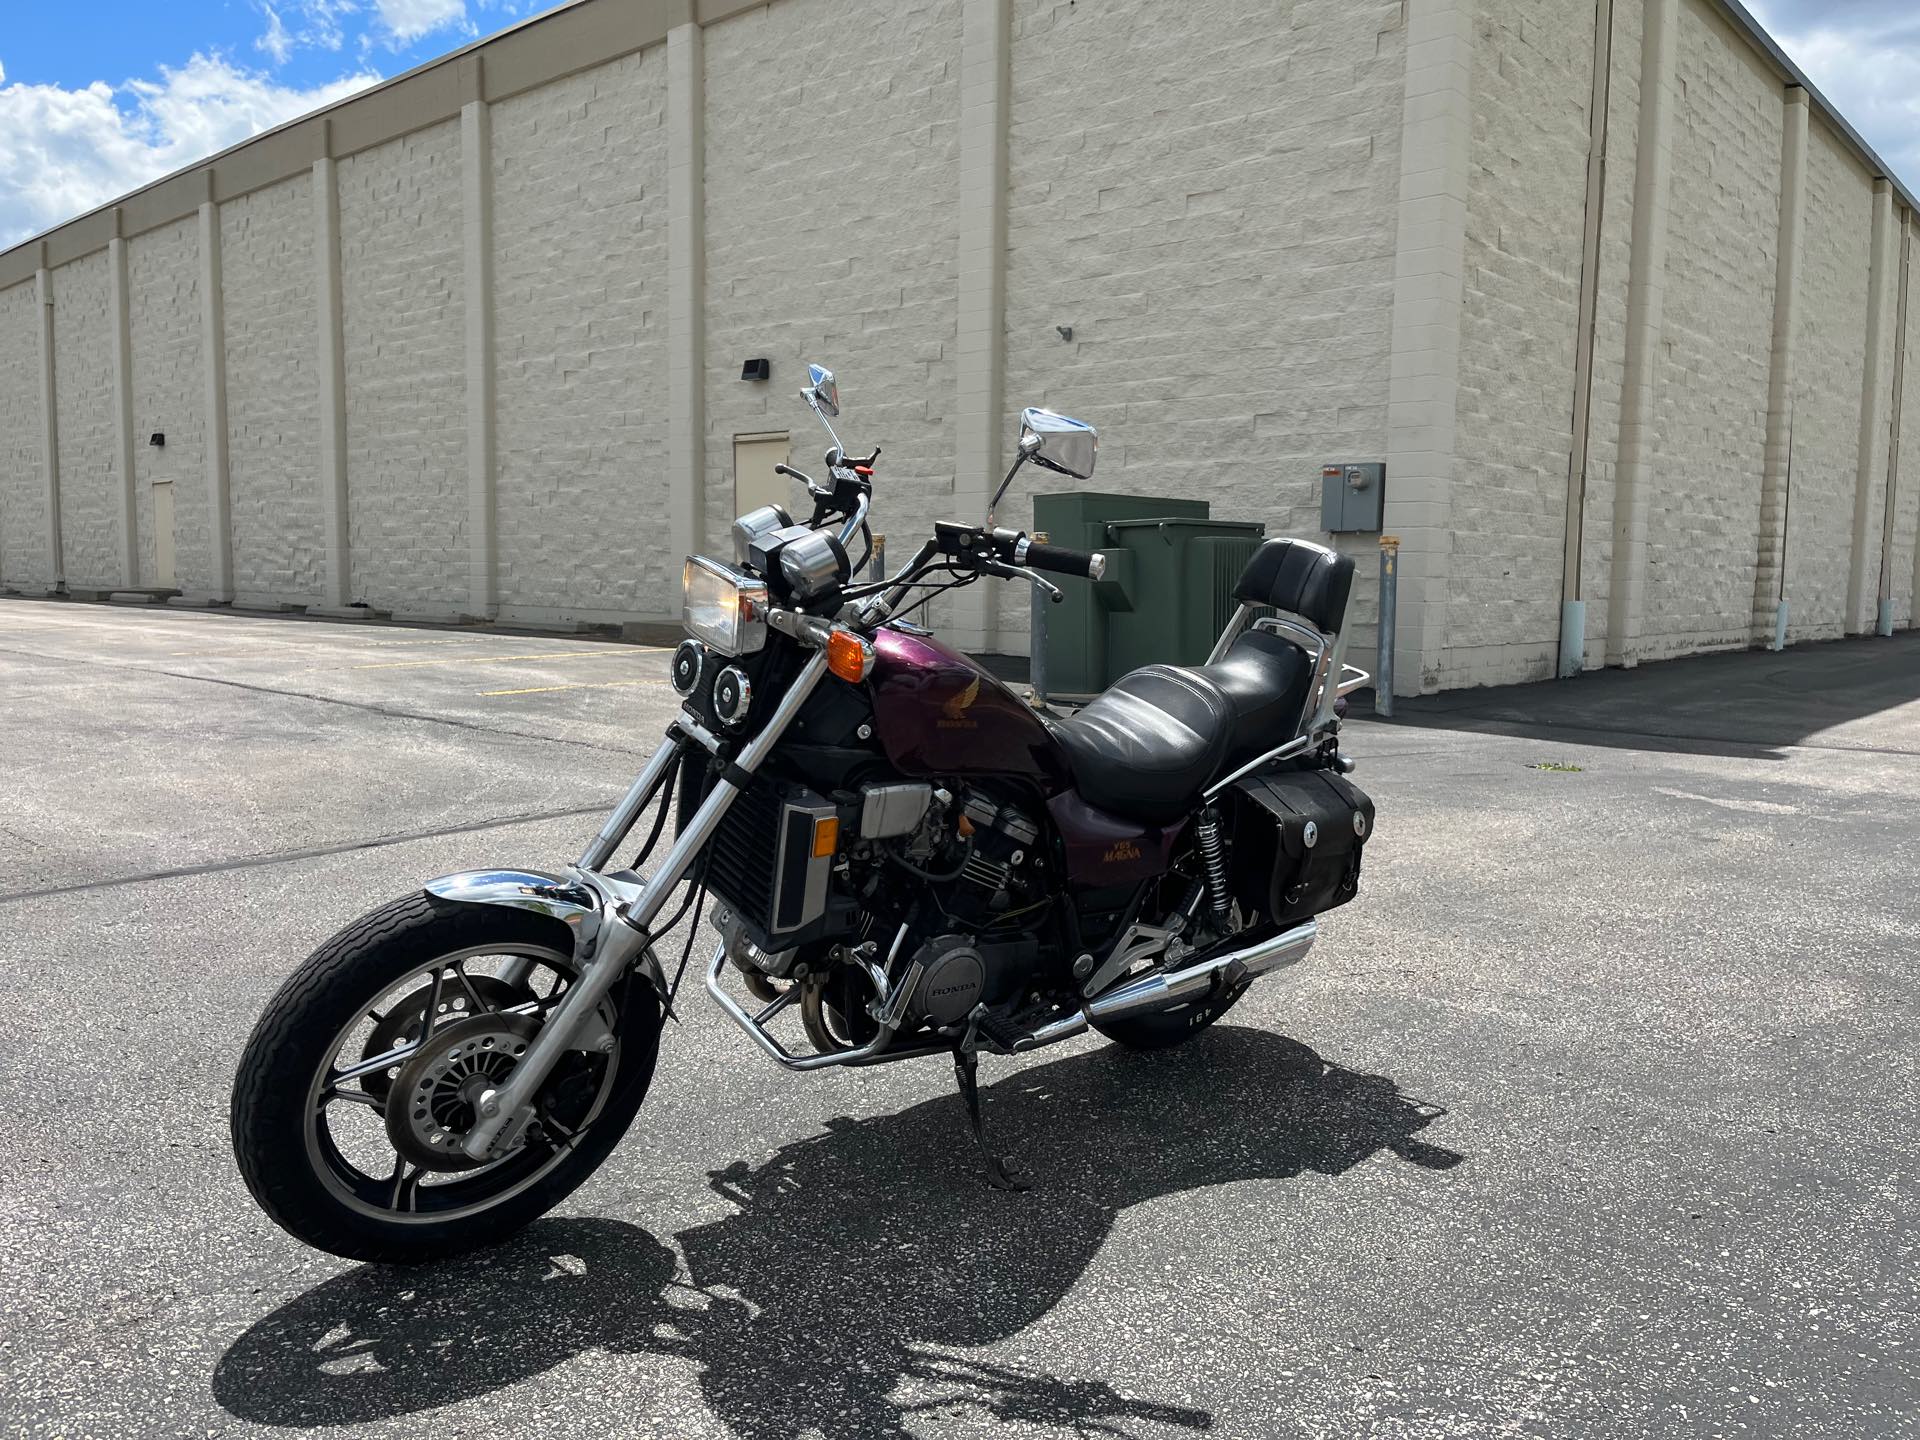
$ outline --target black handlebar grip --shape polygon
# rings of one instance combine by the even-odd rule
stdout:
[[[1104,570],[1104,558],[1098,554],[1028,540],[1025,550],[1023,563],[1034,569],[1084,578],[1098,579]]]

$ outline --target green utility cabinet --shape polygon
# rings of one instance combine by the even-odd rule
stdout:
[[[1108,563],[1100,582],[1063,584],[1067,598],[1057,605],[1035,596],[1033,687],[1041,698],[1080,698],[1097,694],[1127,671],[1155,662],[1191,664],[1203,662],[1234,607],[1232,586],[1265,533],[1260,523],[1212,520],[1208,501],[1081,492],[1036,496],[1033,529],[1055,544],[1104,553]]]

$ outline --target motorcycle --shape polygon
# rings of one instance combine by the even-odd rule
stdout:
[[[1102,583],[1106,559],[996,525],[994,511],[1026,464],[1084,481],[1098,454],[1094,427],[1039,408],[1023,410],[1015,458],[978,525],[945,521],[893,575],[866,581],[877,450],[855,459],[832,427],[840,411],[834,374],[813,364],[803,396],[831,439],[821,482],[783,465],[813,501],[807,522],[767,505],[734,522],[732,562],[689,556],[683,574],[684,629],[669,672],[683,705],[643,770],[572,867],[449,874],[354,921],[308,957],[266,1007],[240,1058],[230,1114],[243,1179],[268,1215],[301,1241],[350,1259],[424,1261],[496,1242],[557,1204],[604,1161],[644,1102],[709,898],[717,941],[704,969],[705,990],[763,1054],[797,1072],[949,1055],[987,1183],[1023,1188],[985,1136],[977,1079],[979,1054],[1016,1055],[1093,1031],[1125,1047],[1168,1049],[1218,1021],[1258,978],[1303,961],[1317,939],[1319,914],[1353,900],[1376,812],[1338,746],[1344,696],[1371,678],[1342,659],[1353,562],[1321,546],[1285,537],[1263,542],[1234,586],[1235,610],[1204,665],[1149,664],[1064,718],[1024,703],[983,667],[908,618],[934,596],[991,576],[1063,598],[1050,574]],[[656,946],[689,913],[687,939],[670,978]],[[651,810],[643,840],[625,865],[617,857]]]

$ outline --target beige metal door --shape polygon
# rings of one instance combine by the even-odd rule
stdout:
[[[173,481],[155,481],[151,488],[151,513],[154,532],[154,586],[172,589],[176,584],[175,573],[174,490]]]
[[[770,504],[779,504],[792,513],[798,486],[786,477],[774,473],[774,467],[789,460],[789,437],[783,433],[776,435],[754,435],[736,436],[734,443],[734,499],[736,516]]]

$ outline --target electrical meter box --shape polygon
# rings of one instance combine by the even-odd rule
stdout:
[[[1325,464],[1322,470],[1322,528],[1330,533],[1375,532],[1382,530],[1385,468],[1384,462],[1342,462]]]

